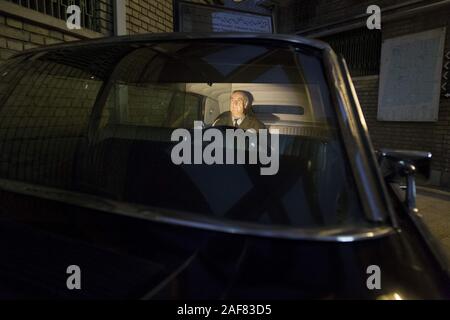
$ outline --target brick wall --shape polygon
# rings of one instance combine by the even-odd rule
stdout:
[[[98,30],[95,30],[102,34],[106,36],[110,36],[114,34],[113,29],[114,31],[114,19],[113,4],[112,0],[101,0],[99,1],[98,10]]]
[[[126,0],[126,9],[127,31],[130,34],[154,32],[173,32],[173,7],[172,0]]]
[[[89,30],[85,33],[76,34],[65,28],[65,21],[39,12],[35,10],[29,9],[4,0],[0,0],[0,63],[15,53],[28,49],[41,46],[101,36],[109,36],[113,34],[113,10],[111,0],[98,0],[97,17],[98,26],[95,31]]]
[[[48,24],[36,23],[31,20],[13,16],[2,12],[2,4],[4,0],[0,0],[0,63],[15,53],[34,47],[58,43],[89,38],[89,36],[77,36],[70,32],[60,28],[55,28],[51,22],[53,18],[45,15],[41,15],[49,20]],[[173,11],[172,0],[126,0],[126,21],[128,34],[159,32],[173,32]],[[98,36],[111,36],[113,33],[113,9],[110,1],[105,0],[101,0],[98,7],[99,13],[99,23]],[[36,11],[18,6],[24,13],[28,12],[36,14]]]
[[[377,121],[378,96],[379,80],[378,76],[356,78],[353,80],[360,101],[374,146],[378,148],[382,147],[429,151],[433,153],[432,169],[442,171],[448,171],[450,165],[449,161],[450,157],[450,100],[443,100],[440,107],[439,114],[439,121],[435,123],[425,122],[417,122],[413,123],[403,122],[397,122]]]
[[[31,22],[26,22],[20,19],[2,16],[0,12],[0,61],[3,61],[15,53],[38,46],[47,45],[68,41],[77,40],[77,38],[69,34],[36,25]]]
[[[50,22],[46,25],[35,23],[31,21],[17,17],[13,17],[6,14],[2,13],[2,2],[5,3],[4,0],[0,0],[0,62],[6,59],[13,54],[20,51],[38,46],[46,45],[87,38],[83,36],[78,36],[60,29],[56,29]],[[126,7],[126,26],[128,34],[148,33],[159,32],[173,32],[173,0],[124,0]],[[110,0],[99,0],[99,35],[108,36],[112,35],[113,25],[113,9]],[[263,13],[268,13],[268,10],[257,6],[251,1],[244,4],[236,4],[231,1],[226,1],[226,7],[233,7],[246,10]],[[205,3],[205,0],[192,0],[192,2],[199,3]],[[24,8],[21,9],[23,10],[36,13],[36,11]]]
[[[433,155],[432,170],[435,171],[434,183],[449,187],[450,185],[449,177],[450,161],[450,99],[441,100],[438,122],[433,123],[419,122],[413,124],[406,122],[391,122],[377,121],[378,95],[379,79],[377,75],[372,77],[355,78],[354,83],[365,117],[373,143],[375,148],[396,148],[414,150],[430,151]]]

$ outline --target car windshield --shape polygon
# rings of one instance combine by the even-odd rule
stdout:
[[[126,203],[232,221],[270,225],[304,227],[367,226],[363,211],[341,140],[319,51],[308,47],[296,47],[268,42],[198,41],[177,41],[69,46],[20,56],[0,65],[0,178],[93,195]],[[230,143],[238,141],[242,132],[245,143]],[[257,161],[249,161],[253,154]]]

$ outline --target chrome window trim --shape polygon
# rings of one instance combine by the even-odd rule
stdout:
[[[373,221],[381,222],[386,220],[387,215],[389,209],[381,195],[381,191],[376,184],[376,176],[369,163],[369,159],[361,133],[354,112],[352,104],[352,99],[347,89],[347,85],[337,56],[329,46],[324,52],[324,61],[328,79],[329,88],[335,108],[339,125],[346,151],[355,180],[362,205],[367,218]]]
[[[345,80],[352,104],[354,110],[355,116],[358,120],[358,128],[361,134],[361,138],[363,142],[369,162],[372,166],[372,172],[374,172],[374,180],[378,185],[381,191],[381,197],[387,207],[387,212],[394,227],[398,229],[398,223],[393,206],[392,200],[389,196],[387,187],[385,183],[375,154],[375,150],[372,144],[367,124],[365,120],[363,112],[348,67],[344,58],[340,58],[341,62],[342,70],[345,75]]]
[[[0,179],[0,190],[37,198],[59,202],[79,207],[151,222],[194,228],[203,230],[250,236],[282,239],[330,242],[353,242],[379,238],[395,234],[395,230],[390,226],[364,227],[360,228],[354,227],[329,228],[325,227],[307,228],[298,228],[283,226],[264,225],[256,223],[221,220],[217,218],[211,218],[198,214],[161,210],[155,209],[147,206],[122,202],[88,194],[37,185],[5,179]]]

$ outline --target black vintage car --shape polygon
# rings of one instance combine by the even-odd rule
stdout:
[[[109,38],[59,45],[24,52],[0,64],[0,299],[40,298],[239,299],[450,299],[450,284],[446,262],[423,224],[415,204],[415,174],[428,174],[430,157],[429,153],[373,149],[353,85],[344,61],[325,43],[286,35],[238,34],[184,34],[180,33]],[[207,135],[218,116],[229,110],[231,94],[237,90],[250,93],[252,114],[264,125],[276,147],[268,147],[274,163],[208,163],[199,159],[190,164],[173,162],[173,148],[184,139],[173,140],[174,130]],[[229,144],[215,148],[215,155],[230,150]],[[275,165],[273,173],[264,175],[260,169]],[[251,145],[245,144],[244,155],[249,156]],[[224,132],[230,128],[220,125],[217,130]],[[203,138],[200,150],[207,144]],[[79,271],[77,280],[71,277]]]

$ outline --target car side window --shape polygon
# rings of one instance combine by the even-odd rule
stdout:
[[[71,171],[78,142],[87,134],[88,123],[92,108],[103,82],[92,74],[74,67],[49,61],[35,60],[29,60],[17,65],[3,65],[0,71],[0,92],[0,152],[1,156],[0,173],[1,178],[30,182],[59,187],[70,184],[72,175]]]
[[[202,109],[202,97],[198,95],[181,91],[174,86],[166,86],[158,84],[116,84],[111,92],[109,96],[107,107],[103,114],[110,113],[107,123],[103,122],[103,126],[112,125],[142,126],[162,128],[192,127],[192,123],[196,120],[201,119]]]

